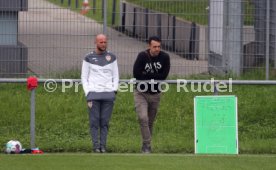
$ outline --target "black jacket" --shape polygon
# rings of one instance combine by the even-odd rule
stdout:
[[[133,71],[134,78],[138,80],[165,80],[167,77],[169,73],[170,69],[170,58],[168,54],[162,51],[160,51],[159,55],[154,57],[150,56],[149,50],[147,50],[139,53],[136,60],[134,64]],[[138,84],[140,83],[136,84],[136,88],[139,87],[142,89],[148,88],[147,89],[146,92],[153,93],[160,92],[160,89],[158,89],[158,84],[153,84],[154,88],[151,88],[151,86],[148,82],[148,87],[145,86],[147,85],[140,85]]]

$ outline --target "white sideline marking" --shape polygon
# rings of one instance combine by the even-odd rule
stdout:
[[[73,156],[127,156],[125,157],[132,156],[142,156],[165,157],[276,157],[276,155],[272,154],[242,154],[236,155],[218,154],[198,154],[200,155],[194,154],[179,154],[153,153],[149,154],[135,153],[103,153],[105,154],[97,153],[43,153],[45,154],[41,154],[42,157],[44,155],[49,156],[53,155],[62,156],[66,156],[64,155]],[[30,155],[32,155],[31,153]],[[36,154],[35,156],[37,156]]]

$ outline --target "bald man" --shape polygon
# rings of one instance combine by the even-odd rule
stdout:
[[[88,53],[84,58],[82,66],[81,79],[84,91],[86,97],[89,115],[90,132],[92,137],[93,151],[96,153],[106,153],[106,145],[109,123],[113,108],[115,99],[115,95],[118,88],[119,80],[119,75],[117,61],[116,56],[107,50],[107,39],[106,35],[102,34],[98,34],[95,39],[95,43],[96,47],[95,51]]]

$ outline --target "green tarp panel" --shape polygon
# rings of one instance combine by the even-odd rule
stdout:
[[[194,116],[195,138],[195,154],[238,154],[238,140],[237,117],[237,98],[234,96],[196,96],[194,99]]]

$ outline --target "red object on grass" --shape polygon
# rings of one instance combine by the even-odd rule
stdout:
[[[38,149],[35,149],[31,151],[31,154],[43,154],[43,151]]]
[[[36,88],[37,88],[38,84],[38,81],[36,77],[32,77],[32,76],[28,78],[27,81],[27,88],[28,90],[32,90]]]

